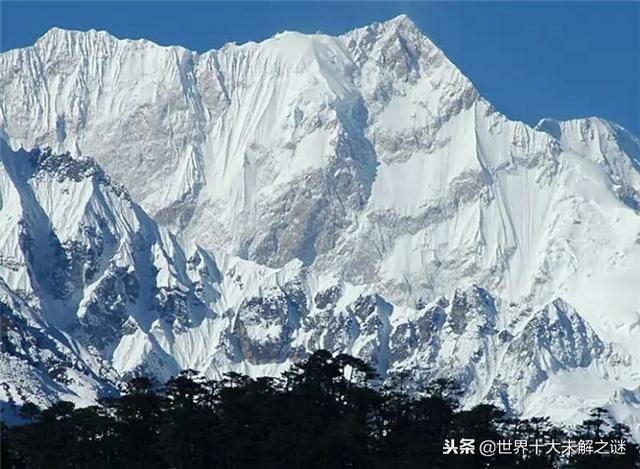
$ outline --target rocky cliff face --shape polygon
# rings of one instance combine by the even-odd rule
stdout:
[[[259,44],[230,45],[202,54],[143,41],[120,40],[103,32],[50,31],[32,47],[0,54],[0,127],[4,141],[0,181],[0,297],[9,325],[3,338],[4,399],[19,402],[29,396],[42,401],[68,395],[85,402],[100,392],[111,392],[130,373],[151,372],[162,378],[188,366],[214,376],[228,370],[271,375],[317,347],[349,352],[374,363],[382,377],[408,369],[419,380],[450,374],[464,384],[468,403],[491,400],[521,412],[552,412],[540,404],[546,396],[566,393],[567,401],[557,399],[560,418],[577,417],[560,411],[608,403],[622,419],[637,413],[638,347],[640,299],[636,280],[640,263],[640,142],[616,124],[594,118],[565,122],[544,119],[535,129],[502,116],[406,16],[334,37],[286,32]],[[572,378],[588,382],[593,394],[585,395],[570,384]],[[16,151],[41,146],[52,150]]]

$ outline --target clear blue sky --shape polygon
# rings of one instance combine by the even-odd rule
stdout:
[[[174,2],[82,2],[63,3],[7,2],[1,4],[1,51],[29,45],[53,26],[84,30],[93,28],[106,30],[119,37],[134,38],[144,37],[164,45],[176,44],[199,51],[217,48],[227,42],[259,41],[283,30],[336,34],[402,13],[408,14],[421,28],[475,84],[483,95],[509,117],[533,123],[546,116],[562,119],[597,115],[617,122],[640,136],[640,2],[595,2],[467,3],[383,2],[366,3],[292,2],[269,3]]]

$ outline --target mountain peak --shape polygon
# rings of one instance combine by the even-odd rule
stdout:
[[[49,50],[65,50],[70,51],[79,48],[78,50],[84,50],[88,47],[100,47],[104,45],[110,45],[119,39],[107,32],[102,30],[90,29],[85,31],[59,28],[60,27],[54,27],[49,30],[36,41],[34,45],[35,48],[43,48]]]
[[[553,129],[557,127],[571,127],[583,129],[596,129],[601,133],[616,133],[620,132],[630,134],[630,132],[622,126],[614,122],[604,118],[596,116],[591,116],[587,117],[573,118],[564,120],[547,117],[541,119],[535,127],[536,130],[541,130],[549,133],[554,131]]]
[[[411,30],[421,32],[419,27],[417,25],[407,14],[401,14],[397,16],[386,21],[379,23],[387,28],[391,28],[407,30]]]
[[[616,123],[600,117],[591,116],[591,117],[569,119],[567,120],[559,120],[552,118],[542,118],[535,127],[536,130],[542,131],[547,133],[559,140],[570,138],[583,142],[592,141],[597,138],[598,139],[613,141],[622,146],[622,150],[638,159],[640,158],[640,140],[625,128]]]
[[[36,44],[40,43],[63,40],[67,38],[75,38],[83,36],[94,36],[113,37],[105,31],[99,31],[95,29],[91,29],[84,31],[70,29],[66,29],[58,27],[52,27],[37,40]]]
[[[70,30],[69,30],[55,26],[54,26],[44,33],[37,41],[38,42],[53,39],[60,37],[60,36],[68,33],[72,31]]]
[[[560,142],[563,147],[577,153],[586,155],[595,162],[602,165],[619,198],[628,206],[636,211],[640,211],[640,140],[620,125],[599,117],[588,117],[561,121],[549,118],[543,119],[536,125],[536,129],[547,133]]]
[[[348,36],[363,36],[371,38],[386,39],[394,37],[404,39],[410,43],[425,42],[429,49],[436,48],[429,38],[411,18],[405,14],[402,14],[385,21],[375,22],[362,28],[358,28],[346,34]]]

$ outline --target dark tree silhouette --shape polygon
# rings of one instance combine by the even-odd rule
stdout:
[[[345,354],[333,355],[326,351],[317,351],[304,361],[293,366],[279,378],[253,378],[237,373],[226,373],[221,380],[208,380],[191,370],[184,371],[161,386],[149,378],[139,377],[130,380],[121,396],[101,400],[96,407],[78,408],[64,400],[42,410],[31,404],[24,405],[20,414],[26,423],[15,427],[0,426],[2,469],[174,468],[178,469],[311,468],[324,469],[359,468],[537,468],[638,467],[638,450],[626,426],[614,423],[605,409],[595,409],[584,423],[573,430],[561,430],[545,418],[522,419],[485,404],[463,409],[459,405],[460,389],[449,380],[436,380],[419,389],[409,386],[409,375],[400,373],[382,386],[373,368],[361,360]],[[526,441],[530,446],[568,439],[602,441],[612,448],[626,444],[624,453],[559,455],[555,452],[525,455],[499,454],[490,457],[479,455],[476,445],[481,441]],[[475,439],[475,454],[442,454],[445,440]]]

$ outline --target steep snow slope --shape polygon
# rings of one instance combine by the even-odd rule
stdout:
[[[564,147],[584,156],[599,164],[606,172],[616,193],[625,203],[636,210],[640,210],[640,141],[634,136],[619,125],[594,117],[595,118],[578,119],[561,122],[551,119],[543,119],[535,128],[548,133],[561,142]]]
[[[0,245],[0,304],[3,322],[0,399],[8,409],[30,400],[42,405],[62,397],[86,405],[103,393],[116,392],[126,377],[142,372],[164,379],[184,368],[197,369],[214,378],[231,369],[253,375],[275,375],[314,350],[322,348],[355,354],[375,365],[382,379],[410,369],[415,384],[437,377],[452,377],[463,385],[467,404],[490,400],[516,412],[553,414],[555,418],[576,421],[593,405],[610,405],[618,418],[632,422],[638,410],[640,369],[635,358],[621,345],[605,342],[573,308],[559,298],[538,312],[527,306],[508,304],[478,286],[452,290],[449,296],[412,307],[395,304],[377,293],[372,286],[356,286],[338,278],[316,274],[296,260],[277,270],[231,256],[212,254],[195,245],[184,247],[151,220],[91,159],[57,155],[49,151],[13,152],[3,144],[0,160],[0,226],[6,235]],[[592,384],[589,397],[567,388],[572,410],[568,415],[564,405],[539,407],[542,398],[576,377]]]
[[[105,205],[93,199],[96,190],[80,180],[69,186],[15,177],[18,166],[7,171],[16,182],[3,184],[1,246],[8,260],[0,277],[48,326],[67,331],[78,320],[110,331],[106,343],[91,344],[119,377],[142,366],[163,376],[187,365],[213,374],[230,368],[256,373],[275,373],[300,354],[319,346],[355,352],[376,362],[382,374],[407,365],[425,370],[465,371],[459,378],[469,385],[469,402],[490,396],[518,409],[540,409],[545,390],[565,389],[578,368],[595,383],[593,396],[574,397],[583,404],[621,399],[620,409],[633,409],[634,384],[602,371],[620,362],[632,369],[640,358],[640,295],[637,290],[640,259],[640,142],[617,125],[596,118],[564,122],[545,119],[535,128],[507,119],[481,97],[471,83],[406,16],[333,37],[286,32],[261,43],[233,44],[202,54],[143,41],[119,40],[106,33],[51,30],[32,47],[0,54],[0,130],[13,149],[47,145],[58,151],[93,155],[157,221],[173,230],[181,242],[158,227],[136,205],[108,209],[124,215],[101,215]],[[576,328],[574,306],[589,334],[608,346],[595,350],[591,361],[575,358],[565,367],[549,368],[546,351],[525,369],[513,368],[504,379],[497,371],[514,352],[510,344],[536,316],[547,314],[540,328],[568,322],[548,316],[555,307]],[[440,298],[473,291],[479,284],[499,305],[480,320],[509,331],[507,344],[492,334],[465,340],[440,334],[443,345],[397,321],[415,322],[426,313],[418,305],[436,305]],[[405,358],[392,358],[395,328],[407,329],[412,345]],[[86,259],[61,262],[68,243],[78,243],[85,257],[100,259],[85,273]],[[537,376],[523,389],[515,377],[524,372]],[[30,260],[26,240],[46,248]],[[32,221],[28,233],[16,222],[22,215]],[[57,275],[53,281],[46,266],[60,263]],[[435,359],[411,361],[421,353],[434,353]],[[539,340],[525,340],[531,347],[545,348]],[[105,271],[112,259],[118,269]]]
[[[433,147],[438,147],[437,129],[452,116],[471,105],[478,95],[468,81],[405,16],[356,31],[339,38],[286,32],[259,44],[231,45],[201,55],[176,47],[161,47],[147,41],[121,41],[103,32],[90,31],[86,33],[53,29],[32,47],[8,52],[0,56],[1,129],[13,148],[45,144],[58,151],[92,154],[118,180],[125,183],[143,206],[159,219],[206,246],[230,248],[243,257],[278,267],[296,257],[311,264],[318,253],[330,252],[338,235],[350,226],[368,201],[378,162],[388,156],[377,155],[368,132],[374,117],[382,122],[400,113],[406,121],[416,107],[420,113],[409,125],[409,132],[417,125]],[[378,145],[394,146],[394,137],[379,134]],[[390,103],[393,97],[408,90],[404,103]]]

